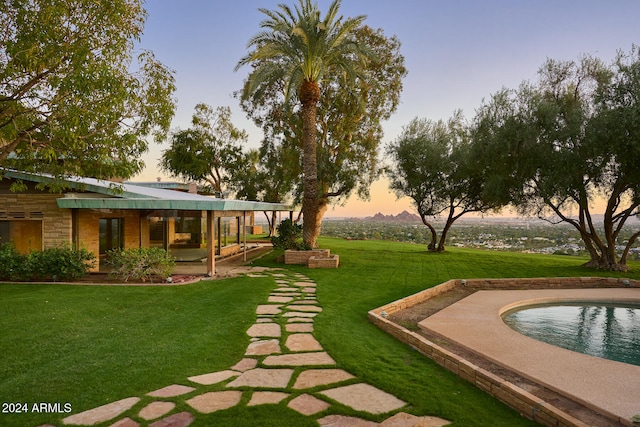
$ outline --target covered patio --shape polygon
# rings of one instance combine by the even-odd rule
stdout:
[[[178,260],[202,263],[206,274],[215,275],[215,256],[222,257],[242,252],[246,257],[248,220],[255,211],[291,211],[291,207],[285,204],[223,199],[197,194],[192,192],[153,187],[129,182],[125,183],[77,177],[72,177],[64,179],[65,189],[62,193],[47,193],[37,184],[53,184],[54,178],[44,174],[31,174],[5,170],[0,197],[6,206],[11,206],[11,212],[7,213],[6,224],[8,240],[24,241],[24,230],[28,229],[30,234],[28,250],[37,250],[66,243],[84,247],[102,258],[110,249],[140,247],[163,247]],[[7,186],[16,179],[28,185],[23,193],[11,193]]]

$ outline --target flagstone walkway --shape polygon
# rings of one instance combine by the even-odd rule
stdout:
[[[63,418],[63,425],[91,425],[113,421],[110,427],[184,427],[192,423],[199,415],[227,409],[247,402],[246,406],[284,404],[292,410],[315,419],[321,427],[368,427],[372,426],[393,427],[415,426],[436,427],[450,424],[445,420],[434,417],[419,417],[400,411],[407,403],[384,391],[363,382],[345,370],[337,368],[335,360],[326,352],[314,336],[314,318],[323,311],[316,298],[316,284],[304,275],[283,270],[270,270],[258,267],[251,267],[246,270],[247,277],[272,276],[277,284],[267,302],[256,309],[257,321],[246,332],[252,338],[243,358],[227,370],[205,373],[187,378],[182,384],[175,384],[147,393],[144,402],[154,399],[151,403],[143,404],[140,397],[131,397]],[[345,406],[365,414],[390,414],[383,422],[379,423],[340,414]],[[185,402],[190,410],[177,412],[177,403]],[[210,390],[210,385],[219,385],[218,391],[204,391],[205,386]]]

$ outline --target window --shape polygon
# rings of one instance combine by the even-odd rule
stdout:
[[[113,249],[122,249],[124,245],[124,218],[101,218],[99,221],[99,253],[102,255]]]

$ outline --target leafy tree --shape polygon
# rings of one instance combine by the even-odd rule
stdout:
[[[231,187],[235,192],[236,198],[247,200],[257,200],[266,202],[281,203],[289,200],[296,176],[291,173],[291,163],[298,164],[298,158],[297,153],[286,153],[284,145],[274,144],[271,140],[265,139],[258,150],[253,149],[243,154],[242,166],[235,171]],[[275,235],[277,211],[264,212],[268,222],[269,236]]]
[[[605,269],[626,270],[626,257],[640,233],[636,232],[625,243],[620,258],[617,252],[618,238],[627,220],[638,213],[640,202],[640,174],[638,167],[640,160],[640,50],[634,46],[629,54],[620,52],[613,64],[607,65],[595,57],[585,56],[578,61],[563,61],[549,60],[539,69],[539,80],[536,84],[524,83],[516,90],[504,89],[493,96],[478,112],[476,142],[483,146],[489,163],[502,172],[492,189],[506,193],[521,213],[537,216],[550,221],[567,223],[579,232],[591,258],[587,266]],[[605,203],[601,226],[594,214],[598,201]]]
[[[454,222],[462,216],[472,212],[483,212],[500,207],[500,202],[487,199],[484,192],[485,171],[472,154],[469,130],[460,111],[446,122],[414,118],[402,131],[399,137],[387,147],[387,153],[393,162],[388,171],[390,179],[390,187],[398,197],[406,196],[410,197],[424,225],[428,227],[431,233],[431,241],[428,246],[429,251],[444,251],[447,235]],[[436,230],[429,217],[438,217],[443,214],[447,217],[439,238]]]
[[[298,175],[291,174],[293,170],[297,170],[299,165],[297,152],[290,150],[286,145],[276,144],[271,140],[265,139],[259,149],[260,163],[261,200],[267,202],[284,202],[291,199],[292,190],[294,187],[294,183]],[[276,221],[277,212],[273,211],[269,213],[265,212],[268,223],[270,236],[275,235]]]
[[[296,134],[302,142],[303,162],[303,205],[304,227],[303,238],[306,245],[315,247],[324,211],[319,201],[317,154],[317,108],[322,92],[321,84],[329,76],[339,80],[343,86],[352,88],[365,84],[362,73],[370,56],[369,52],[353,35],[354,30],[364,21],[365,16],[343,19],[338,13],[341,1],[336,0],[332,2],[323,20],[319,8],[309,0],[299,0],[294,11],[282,3],[277,11],[258,9],[268,17],[260,24],[265,30],[258,33],[250,39],[249,45],[253,50],[238,62],[236,70],[245,65],[254,64],[254,68],[244,87],[243,98],[247,99],[253,96],[260,98],[264,91],[274,86],[281,88],[285,103],[288,103],[294,91],[299,96],[302,130]]]
[[[172,136],[171,147],[162,152],[161,167],[170,174],[188,181],[193,181],[207,183],[216,194],[223,195],[233,175],[243,167],[242,143],[246,142],[247,136],[245,131],[237,129],[231,122],[231,111],[229,107],[218,107],[215,111],[211,106],[201,103],[196,105],[191,128],[175,132]]]
[[[263,187],[262,175],[260,169],[260,152],[256,149],[249,149],[248,151],[242,152],[239,162],[242,166],[235,171],[234,175],[229,183],[229,188],[233,189],[236,199],[245,200],[258,200],[262,191]]]
[[[61,0],[7,0],[0,4],[0,126],[0,165],[28,171],[48,172],[58,177],[73,175],[128,178],[141,170],[143,163],[139,158],[147,148],[149,135],[160,141],[166,137],[175,107],[172,94],[175,90],[173,72],[156,60],[151,52],[145,51],[135,56],[133,43],[140,40],[146,16],[141,0],[117,0],[106,2],[79,0],[72,3]]]

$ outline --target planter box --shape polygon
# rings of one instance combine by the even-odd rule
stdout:
[[[315,249],[313,250],[306,251],[290,250],[286,250],[284,256],[285,260],[285,264],[293,264],[308,265],[308,261],[310,257],[330,257],[330,249]]]
[[[339,262],[339,255],[331,255],[327,257],[311,256],[308,261],[308,268],[338,268]]]

